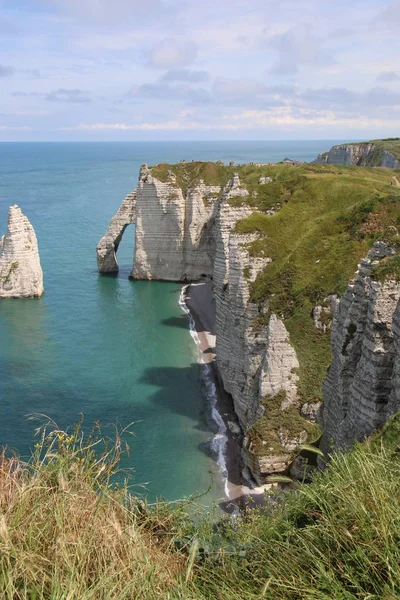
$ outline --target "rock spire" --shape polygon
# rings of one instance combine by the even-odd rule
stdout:
[[[28,219],[17,205],[9,207],[7,232],[0,240],[0,298],[17,298],[40,297],[43,293],[43,275],[39,255],[37,240],[34,230]]]

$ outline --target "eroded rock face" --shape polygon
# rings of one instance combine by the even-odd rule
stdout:
[[[282,426],[276,444],[270,451],[268,444],[256,449],[247,433],[256,421],[262,418],[266,409],[262,402],[263,398],[282,395],[281,411],[297,405],[297,377],[296,370],[299,366],[296,354],[290,343],[289,335],[282,321],[275,315],[271,315],[267,326],[261,318],[268,310],[268,302],[261,306],[250,301],[250,284],[271,261],[269,257],[255,259],[249,252],[249,245],[257,239],[257,234],[241,234],[235,231],[235,224],[255,211],[246,204],[246,195],[240,185],[240,181],[236,178],[225,190],[223,199],[218,208],[215,225],[216,245],[213,278],[216,307],[216,357],[218,368],[224,387],[232,396],[236,413],[245,434],[242,452],[243,462],[250,470],[258,484],[262,485],[269,474],[286,472],[294,458],[293,453],[297,446],[307,440],[308,434],[305,429],[294,433]],[[243,198],[243,204],[238,205],[237,198]],[[229,202],[234,197],[234,204]]]
[[[380,151],[375,144],[368,142],[369,143],[347,144],[333,146],[329,151],[319,155],[313,162],[319,164],[353,165],[360,166],[379,166],[397,169],[400,168],[400,161],[391,153],[385,150]]]
[[[295,432],[284,425],[284,412],[290,409],[300,411],[297,384],[299,379],[296,371],[299,365],[296,353],[290,342],[289,335],[284,323],[273,313],[265,330],[265,339],[264,346],[261,352],[261,365],[257,372],[257,385],[254,389],[254,396],[247,401],[257,407],[256,418],[262,418],[264,414],[268,415],[270,402],[278,398],[282,417],[282,425],[280,417],[277,423],[267,425],[268,428],[277,427],[277,436],[274,445],[270,447],[268,441],[262,442],[261,448],[253,443],[251,432],[245,435],[242,451],[242,456],[244,463],[251,471],[258,484],[262,485],[268,475],[287,471],[295,456],[294,452],[298,446],[308,440],[307,430],[302,428]],[[308,416],[304,415],[305,421]]]
[[[163,182],[154,177],[151,170],[144,165],[141,169],[133,210],[128,198],[110,224],[109,231],[99,244],[98,251],[102,251],[102,265],[109,264],[111,269],[115,268],[116,242],[128,222],[136,221],[135,256],[132,277],[138,279],[156,279],[177,281],[196,280],[206,276],[213,277],[213,289],[216,306],[216,354],[219,371],[225,390],[232,395],[236,414],[245,433],[265,412],[261,402],[263,395],[285,394],[282,409],[297,403],[297,357],[290,344],[288,332],[280,320],[272,314],[268,327],[261,318],[268,312],[268,302],[260,306],[250,300],[250,285],[271,260],[267,257],[257,258],[250,255],[249,245],[257,239],[258,234],[243,235],[234,230],[238,221],[252,214],[255,209],[247,204],[249,193],[236,173],[223,190],[218,186],[205,185],[201,180],[185,190],[179,186],[172,171],[167,174],[167,181]],[[261,484],[265,475],[286,470],[293,459],[293,449],[307,437],[307,432],[299,431],[294,435],[282,428],[278,451],[261,457],[244,448],[244,459]]]
[[[274,314],[270,318],[268,326],[265,354],[260,375],[260,391],[261,397],[270,396],[275,396],[282,392],[285,392],[285,399],[282,406],[282,410],[297,402],[297,383],[299,378],[296,372],[299,367],[299,364],[295,350],[290,343],[288,331],[282,321]]]
[[[126,196],[117,212],[112,218],[110,222],[106,233],[100,241],[96,249],[98,269],[100,273],[113,273],[118,272],[118,265],[116,253],[124,232],[127,226],[135,222],[136,192],[134,191]]]
[[[176,185],[174,178],[164,183],[154,178],[148,168],[142,166],[136,196],[136,218],[135,259],[132,277],[136,279],[156,279],[176,281],[192,281],[211,274],[214,251],[214,236],[213,227],[216,198],[221,191],[219,186],[208,186],[201,182],[186,192]]]
[[[347,448],[356,440],[361,440],[384,424],[389,416],[400,409],[400,395],[398,391],[398,371],[400,338],[398,325],[400,312],[399,304],[400,292],[400,282],[388,280],[382,283],[375,281],[371,278],[372,269],[378,260],[395,252],[383,242],[377,242],[360,265],[353,283],[349,285],[341,300],[333,322],[331,343],[333,352],[333,360],[324,384],[323,423],[325,432],[323,438],[323,448],[326,453],[333,447]]]
[[[28,219],[17,205],[10,207],[8,215],[8,226],[7,233],[0,240],[0,298],[18,298],[39,297],[44,293],[43,282],[43,275],[39,255],[37,240],[34,230]]]

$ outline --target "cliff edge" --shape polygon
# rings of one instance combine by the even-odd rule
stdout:
[[[7,232],[0,240],[0,298],[18,298],[39,297],[44,293],[43,282],[43,275],[39,255],[37,239],[33,228],[28,219],[17,205],[9,207]]]
[[[387,139],[374,140],[367,142],[344,144],[334,146],[327,152],[320,154],[313,162],[319,164],[350,165],[358,166],[381,167],[396,169],[400,169],[400,138],[385,138]]]
[[[334,413],[334,381],[327,390],[321,419],[322,385],[332,358],[330,339],[338,335],[338,320],[346,307],[346,290],[361,256],[365,256],[377,241],[397,247],[398,233],[395,225],[400,222],[400,190],[389,185],[386,169],[361,168],[357,170],[319,164],[225,166],[218,163],[193,162],[142,167],[137,188],[124,202],[97,250],[100,271],[108,272],[109,256],[114,269],[116,264],[115,252],[124,228],[131,222],[136,223],[135,253],[132,278],[189,281],[211,278],[216,308],[216,359],[223,386],[231,396],[244,434],[242,452],[243,461],[259,484],[264,483],[270,474],[290,472],[302,478],[302,462],[297,457],[303,445],[317,443],[323,422],[328,436],[336,436],[327,416]],[[369,422],[360,420],[357,438],[369,432],[369,423],[378,424],[383,420],[373,415]],[[372,411],[380,411],[381,402],[372,400]],[[334,346],[331,379],[335,372],[336,350]],[[397,404],[388,404],[385,416]],[[397,286],[390,293],[397,294]]]

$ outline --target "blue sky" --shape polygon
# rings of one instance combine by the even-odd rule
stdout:
[[[0,0],[0,140],[128,140],[259,139],[363,139],[400,134],[400,0],[336,0],[330,3],[314,0],[63,0]]]

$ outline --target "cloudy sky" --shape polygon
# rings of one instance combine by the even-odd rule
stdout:
[[[0,0],[0,140],[147,140],[170,139],[362,139],[400,134],[400,0],[336,0],[332,2],[311,0]]]

